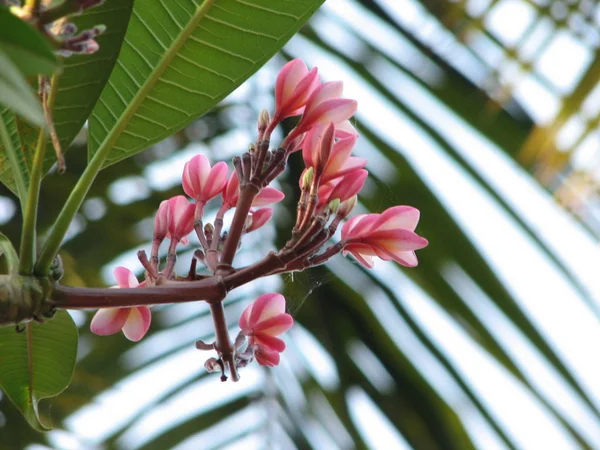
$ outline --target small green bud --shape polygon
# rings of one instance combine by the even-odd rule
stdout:
[[[314,169],[311,167],[304,172],[302,179],[302,190],[309,191],[313,180],[314,174]]]

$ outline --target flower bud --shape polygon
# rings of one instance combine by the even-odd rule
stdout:
[[[216,358],[212,357],[205,361],[205,362],[204,366],[208,373],[215,372],[221,372],[221,367]]]
[[[258,128],[259,136],[263,134],[266,129],[267,128],[270,121],[270,115],[268,111],[269,110],[263,109],[260,114],[259,117],[258,124]]]
[[[340,199],[337,198],[329,202],[328,209],[333,213],[337,213],[341,203],[340,204]]]
[[[309,191],[313,180],[314,173],[314,169],[311,167],[304,171],[304,174],[302,175],[301,184],[301,189],[307,191]]]
[[[351,212],[355,206],[357,202],[357,195],[354,195],[345,201],[341,203],[341,204],[338,211],[337,212],[337,216],[341,219],[342,219],[348,216]]]

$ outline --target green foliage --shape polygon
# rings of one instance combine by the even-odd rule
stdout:
[[[211,108],[257,70],[291,37],[324,0],[307,0],[295,2],[274,2],[267,0],[244,2],[232,0],[185,0],[177,2],[136,2],[123,47],[115,68],[90,118],[89,147],[89,159],[99,151],[110,151],[105,161],[105,165],[124,159],[169,136],[191,122]]]
[[[18,67],[9,57],[7,53],[0,47],[0,94],[1,106],[7,107],[11,110],[20,115],[30,122],[39,126],[44,123],[44,118],[41,106],[34,93],[23,76]],[[0,169],[2,167],[5,156],[1,155],[3,158],[0,162]]]
[[[2,369],[0,373],[0,386],[2,390],[19,409],[32,427],[40,431],[47,429],[47,425],[42,423],[38,414],[38,402],[43,399],[56,396],[68,386],[74,370],[77,350],[77,329],[69,314],[64,311],[59,311],[54,318],[43,324],[34,322],[27,323],[24,331],[18,334],[13,327],[0,327],[0,361]]]
[[[18,68],[25,77],[36,76],[39,74],[50,75],[54,74],[58,67],[58,63],[52,47],[49,43],[35,28],[19,18],[15,16],[5,7],[0,7],[0,47]]]
[[[63,60],[61,73],[54,78],[55,85],[50,99],[54,124],[62,148],[65,153],[71,143],[86,121],[106,83],[119,54],[133,5],[133,0],[115,2],[106,2],[98,7],[89,9],[69,20],[81,30],[85,30],[99,24],[105,25],[109,31],[95,38],[101,48],[96,53],[89,55],[81,55],[75,54]],[[18,134],[16,128],[13,133],[20,136],[19,145],[14,147],[22,150],[18,153],[23,155],[22,165],[28,174],[31,169],[32,162],[39,129],[17,118]],[[11,169],[7,164],[2,165],[2,149],[0,145],[0,181],[16,193],[16,187]],[[56,161],[55,153],[49,150],[45,155],[44,175]]]
[[[13,273],[16,271],[18,264],[18,256],[16,251],[9,239],[8,240],[7,236],[0,232],[0,275]]]

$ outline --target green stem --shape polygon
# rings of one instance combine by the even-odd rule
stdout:
[[[43,174],[44,158],[47,139],[44,130],[40,129],[31,172],[28,195],[23,214],[23,222],[20,251],[20,256],[19,273],[22,275],[28,275],[32,274],[34,265],[36,248],[36,234],[37,212],[38,207],[41,182]]]
[[[17,154],[14,148],[4,120],[0,117],[0,138],[3,145],[13,173],[18,195],[21,204],[21,208],[23,215],[25,212],[25,198],[27,194],[27,189],[25,180],[20,166],[18,160]]]
[[[96,176],[101,169],[104,162],[113,144],[112,139],[106,139],[90,161],[73,189],[54,224],[43,247],[36,264],[34,268],[34,273],[39,276],[45,276],[49,271],[51,265],[58,251],[70,224],[73,218],[79,209],[89,190]]]

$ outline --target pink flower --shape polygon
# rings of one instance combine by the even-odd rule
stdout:
[[[258,229],[265,225],[271,218],[273,214],[273,208],[263,208],[253,211],[251,211],[247,218],[246,223],[246,232],[248,233]]]
[[[187,242],[187,235],[190,234],[194,227],[194,219],[195,205],[189,202],[187,198],[181,195],[172,197],[168,201],[167,212],[168,236],[169,238],[178,242],[180,241]]]
[[[138,341],[144,337],[148,330],[151,322],[151,314],[150,309],[146,306],[140,306],[128,308],[109,308],[99,309],[94,316],[91,323],[90,328],[93,333],[100,335],[109,335],[114,334],[122,330],[127,339],[134,341]],[[127,268],[119,266],[113,271],[118,284],[117,288],[133,288],[141,286],[134,274]]]
[[[412,268],[418,264],[417,258],[414,251],[428,246],[428,241],[414,232],[420,216],[419,210],[409,206],[395,206],[379,214],[365,214],[357,216],[347,221],[342,228],[341,236],[344,243],[343,254],[351,253],[362,265],[368,268],[373,267],[373,255],[385,260],[393,260],[402,265]]]
[[[275,101],[276,105],[272,123],[271,129],[279,122],[287,117],[293,116],[301,114],[308,99],[320,82],[317,72],[317,68],[313,68],[309,72],[303,60],[295,59],[286,64],[282,69],[277,77],[275,89]]]
[[[358,169],[347,173],[341,178],[336,178],[320,186],[318,191],[319,203],[319,207],[327,204],[334,199],[338,199],[342,202],[358,194],[362,188],[368,175],[368,171],[364,169]]]
[[[249,347],[254,347],[257,360],[259,364],[273,366],[279,363],[279,353],[285,349],[285,342],[279,338],[277,336],[288,330],[293,324],[293,319],[290,314],[285,313],[285,298],[280,294],[274,293],[260,295],[256,301],[245,309],[239,321],[239,325],[243,334],[249,338]]]
[[[315,89],[308,100],[303,114],[297,126],[290,133],[286,139],[289,142],[303,133],[308,131],[317,124],[326,124],[330,123],[339,124],[348,120],[357,111],[357,102],[354,100],[339,98],[343,90],[343,83],[340,81],[324,83]]]
[[[221,194],[223,198],[223,207],[229,209],[236,206],[239,196],[239,180],[236,172],[234,171],[231,175]],[[274,188],[268,187],[264,187],[255,198],[252,204],[253,207],[265,206],[271,204],[281,201],[285,196],[282,192]]]
[[[226,163],[222,162],[215,164],[212,168],[208,159],[205,155],[200,154],[195,156],[185,164],[182,180],[183,188],[186,194],[200,203],[205,203],[220,194],[227,181],[227,175],[228,169]]]
[[[160,202],[159,208],[155,216],[154,223],[154,240],[162,242],[168,233],[168,214],[169,204],[167,200]]]
[[[351,172],[361,169],[366,165],[367,161],[362,158],[350,156],[358,136],[345,133],[344,137],[333,143],[333,146],[329,154],[321,176],[321,183],[326,183],[331,180],[342,177]],[[302,154],[306,167],[312,167],[316,169],[316,165],[320,158],[321,151],[325,128],[319,124],[313,128],[307,133],[301,145],[302,149]]]

